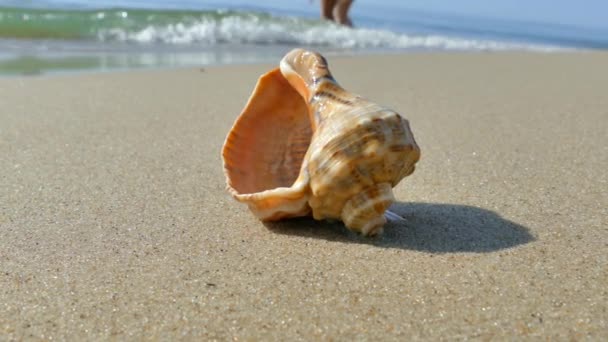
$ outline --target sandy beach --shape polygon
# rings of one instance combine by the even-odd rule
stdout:
[[[341,224],[301,219],[263,225],[226,193],[220,151],[225,137],[260,75],[276,65],[271,64],[0,79],[0,340],[335,340],[381,340],[496,339],[608,340],[608,53],[535,54],[531,53],[417,54],[330,58],[329,63],[335,77],[344,87],[396,110],[408,118],[423,155],[415,173],[396,187],[393,211],[405,218],[403,222],[387,225],[381,238],[363,238],[347,231]]]

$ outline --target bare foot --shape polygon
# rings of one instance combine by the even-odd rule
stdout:
[[[336,6],[336,1],[338,0],[321,0],[321,15],[322,19],[330,20],[333,21],[334,19],[334,15],[333,13]]]
[[[348,12],[354,0],[336,0],[337,2],[333,9],[333,15],[336,21],[341,24],[349,27],[353,26],[351,21],[348,15]]]

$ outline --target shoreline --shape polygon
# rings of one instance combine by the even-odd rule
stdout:
[[[261,74],[279,65],[275,63],[170,69],[53,76],[0,78],[0,334],[9,340],[44,338],[75,340],[135,339],[346,340],[434,340],[450,338],[523,339],[608,339],[608,321],[605,219],[608,215],[608,180],[604,165],[608,165],[607,73],[608,53],[440,53],[329,57],[328,62],[335,79],[345,88],[394,109],[408,119],[423,156],[414,173],[394,188],[396,200],[391,209],[405,220],[385,227],[384,235],[371,240],[347,232],[341,224],[300,219],[264,225],[226,193],[220,151],[226,135]]]
[[[222,66],[252,65],[274,63],[280,60],[285,53],[296,46],[277,47],[264,53],[254,53],[247,57],[234,57],[240,55],[234,47],[220,50],[182,52],[172,55],[166,52],[145,52],[141,53],[131,52],[111,52],[102,54],[53,56],[24,56],[0,59],[0,78],[78,75],[79,74],[90,74],[119,73],[135,71],[174,70],[194,68],[210,68]],[[387,49],[370,49],[359,51],[343,51],[324,48],[317,50],[325,56],[333,58],[341,58],[362,57],[428,54],[428,55],[441,54],[453,55],[468,54],[572,54],[604,53],[604,50],[577,49],[565,49],[553,51],[516,50],[500,51],[449,51],[437,49],[411,49],[407,50]],[[230,57],[210,57],[218,54],[226,54]],[[162,62],[162,60],[174,60],[171,62]]]

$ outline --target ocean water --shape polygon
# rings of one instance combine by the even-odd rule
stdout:
[[[351,14],[356,27],[351,29],[318,19],[318,2],[298,1],[265,1],[263,5],[236,1],[217,2],[197,0],[160,1],[66,0],[54,1],[0,0],[0,74],[34,74],[83,70],[99,71],[148,67],[174,67],[276,61],[288,50],[297,46],[307,47],[328,54],[348,54],[431,50],[436,51],[491,51],[522,50],[546,53],[563,50],[608,48],[608,31],[560,25],[468,17],[444,13],[429,13],[411,10],[393,10],[389,7],[373,6],[355,1]]]

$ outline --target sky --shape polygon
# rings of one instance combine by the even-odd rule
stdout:
[[[608,28],[608,0],[355,0],[355,4],[359,3],[362,7],[373,6],[379,6],[398,9],[416,9],[428,11],[437,11],[503,19],[530,21],[545,23],[562,24],[585,27]]]
[[[608,0],[354,0],[353,7],[353,13],[364,12],[366,8],[374,8],[383,7],[387,9],[402,10],[413,9],[434,12],[443,12],[502,19],[529,21],[542,23],[563,24],[584,27],[608,28]],[[304,7],[318,7],[321,0],[266,0],[256,2],[243,0],[226,0],[214,2],[236,4],[262,4],[272,7],[292,8],[300,3]]]
[[[608,0],[354,0],[352,12],[353,17],[365,14],[366,10],[389,10],[394,16],[398,11],[417,10],[431,12],[443,12],[495,19],[517,20],[542,23],[561,24],[582,27],[608,29]],[[264,8],[270,8],[301,11],[310,15],[317,14],[320,0],[263,0],[259,1],[247,0],[0,0],[0,5],[24,5],[65,2],[91,5],[97,3],[111,4],[117,6],[128,4],[138,6],[152,6],[156,7],[169,6],[177,4],[195,7],[208,7],[209,5],[237,7],[244,6],[256,6]]]

